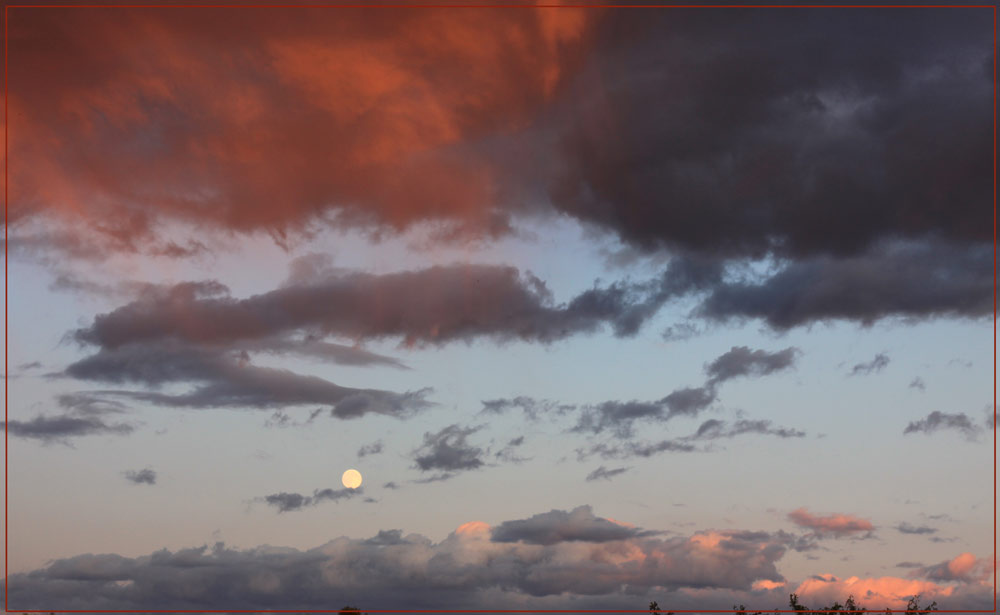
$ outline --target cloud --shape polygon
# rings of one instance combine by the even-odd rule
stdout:
[[[886,354],[882,353],[878,353],[872,360],[866,363],[859,363],[854,365],[849,375],[868,375],[879,372],[889,364],[890,360]]]
[[[71,438],[90,435],[126,435],[132,433],[135,429],[133,425],[125,423],[107,423],[95,417],[83,417],[66,414],[50,415],[40,414],[29,420],[12,420],[5,423],[8,433],[15,437],[40,440],[46,443],[65,441]]]
[[[412,455],[415,462],[415,467],[423,472],[438,470],[448,473],[463,471],[477,469],[486,464],[483,460],[484,453],[483,449],[468,444],[467,437],[480,430],[482,426],[463,428],[454,423],[435,433],[425,432],[423,445],[414,451]]]
[[[900,533],[909,534],[916,534],[920,535],[931,534],[938,532],[938,529],[927,526],[914,526],[904,522],[894,526]]]
[[[9,575],[10,605],[30,609],[43,604],[59,610],[73,605],[96,610],[198,609],[323,608],[332,596],[351,594],[356,602],[386,608],[459,609],[463,607],[483,608],[500,603],[522,608],[608,607],[640,599],[652,591],[675,591],[681,588],[714,588],[731,591],[748,591],[759,581],[784,582],[774,564],[787,552],[783,539],[764,532],[705,532],[662,539],[630,525],[592,516],[584,506],[570,513],[555,511],[520,521],[531,526],[491,526],[481,522],[465,523],[440,542],[390,529],[366,539],[339,538],[308,550],[264,546],[239,550],[221,544],[170,552],[165,549],[134,558],[111,554],[66,557],[33,572]],[[512,542],[496,542],[499,528]]]
[[[531,458],[517,456],[515,450],[523,446],[525,440],[525,436],[519,436],[509,440],[505,446],[494,454],[494,458],[500,461],[512,463],[521,463]]]
[[[306,10],[276,22],[267,11],[252,8],[240,17],[241,27],[234,33],[228,17],[196,8],[169,14],[139,9],[128,13],[73,14],[63,20],[31,15],[16,28],[14,46],[31,70],[15,69],[20,85],[10,104],[27,139],[14,138],[10,145],[25,165],[16,170],[14,221],[41,215],[78,222],[124,249],[141,249],[167,220],[227,231],[269,231],[281,242],[292,232],[326,219],[347,227],[401,229],[426,220],[448,223],[465,233],[496,234],[510,230],[498,199],[502,180],[498,160],[476,142],[527,124],[544,104],[562,90],[582,49],[591,13],[531,11],[500,15],[430,10],[406,15],[372,16],[363,11]],[[109,56],[93,52],[82,31],[99,32]],[[36,78],[36,70],[55,75],[89,75],[87,80]],[[59,38],[59,49],[39,49],[33,42]],[[424,32],[455,32],[455,37],[426,37]],[[62,112],[67,101],[77,101],[74,113]],[[496,65],[496,71],[475,72],[482,65]]]
[[[929,435],[940,431],[951,430],[959,431],[970,441],[976,439],[981,430],[965,413],[952,414],[933,411],[924,418],[917,421],[911,421],[903,431],[904,435],[915,433],[925,433]]]
[[[610,469],[606,468],[602,465],[587,475],[585,480],[588,482],[599,480],[609,480],[615,476],[622,474],[628,471],[631,468],[625,467]]]
[[[395,482],[391,481],[390,481],[383,484],[383,488],[387,489],[391,489],[394,490],[399,489],[399,487]]]
[[[365,456],[378,454],[382,452],[384,448],[384,444],[381,439],[363,446],[358,450],[357,455],[360,458]]]
[[[775,427],[770,420],[757,420],[741,419],[731,423],[717,419],[710,419],[703,422],[693,434],[662,440],[658,442],[642,442],[630,441],[616,445],[605,443],[597,443],[585,448],[577,448],[577,457],[580,462],[596,454],[606,459],[621,459],[635,457],[649,457],[665,452],[675,452],[688,453],[709,450],[708,448],[698,448],[696,442],[708,442],[722,438],[732,438],[749,434],[767,435],[782,438],[796,438],[805,437],[806,433],[800,430],[783,427]]]
[[[558,510],[537,514],[527,519],[507,521],[491,529],[490,537],[493,542],[500,543],[520,542],[527,544],[548,546],[566,542],[575,542],[600,543],[654,535],[660,532],[645,531],[630,525],[595,516],[590,506],[584,505],[576,508],[569,512]]]
[[[758,349],[753,351],[747,346],[733,347],[706,366],[705,371],[709,377],[708,384],[715,385],[740,376],[764,376],[793,367],[797,355],[802,353],[796,347],[790,347],[780,351],[772,352]]]
[[[157,475],[154,470],[148,468],[138,471],[129,470],[123,473],[126,479],[135,484],[147,484],[152,485],[156,483]]]
[[[918,377],[915,377],[908,386],[908,388],[912,388],[920,390],[922,392],[926,390],[926,386],[922,378]]]
[[[716,419],[709,419],[701,424],[694,434],[683,439],[688,440],[712,440],[720,438],[732,438],[740,435],[749,434],[770,435],[782,438],[798,438],[805,437],[805,432],[798,430],[780,427],[772,427],[772,422],[768,420],[751,420],[741,419],[732,424]]]
[[[695,417],[717,399],[717,387],[724,382],[742,376],[761,377],[793,367],[797,356],[801,353],[797,348],[791,347],[778,351],[752,350],[747,346],[733,347],[704,367],[708,378],[704,386],[679,388],[659,400],[648,402],[635,401],[610,401],[584,406],[572,431],[598,433],[611,429],[617,437],[624,439],[633,436],[633,423],[639,420],[666,421],[679,416]]]
[[[917,562],[904,561],[896,564],[895,566],[899,568],[923,568],[924,564]]]
[[[37,570],[9,575],[9,602],[18,609],[34,608],[142,611],[151,609],[244,610],[283,608],[297,610],[324,608],[332,596],[351,594],[356,602],[386,609],[483,609],[503,603],[519,609],[611,609],[638,601],[638,609],[662,592],[671,595],[671,607],[723,609],[734,603],[765,602],[768,609],[786,600],[791,583],[778,572],[776,565],[800,538],[787,533],[739,530],[703,531],[665,538],[630,524],[596,516],[587,505],[568,512],[557,510],[492,526],[479,520],[463,524],[440,542],[396,529],[382,530],[369,539],[338,538],[308,550],[266,545],[238,550],[222,543],[172,551],[164,549],[136,557],[84,554],[55,560]],[[980,608],[992,602],[991,588],[977,582],[950,581],[948,585],[912,579],[839,579],[830,575],[819,575],[797,586],[803,601],[826,604],[852,593],[870,607],[895,606],[916,592],[939,602],[943,608]]]
[[[386,391],[343,387],[318,377],[301,375],[282,369],[259,367],[249,363],[244,353],[229,353],[213,348],[185,344],[170,340],[151,343],[133,343],[99,351],[69,365],[63,373],[73,378],[119,384],[134,383],[154,389],[168,383],[190,383],[195,387],[185,393],[169,394],[156,391],[100,391],[101,398],[120,397],[167,407],[215,408],[220,407],[279,408],[291,405],[324,405],[330,407],[331,416],[344,419],[357,418],[369,412],[407,418],[431,405],[425,398],[432,390],[426,389],[398,394]]]
[[[854,254],[882,237],[938,235],[961,241],[989,242],[988,228],[976,229],[988,212],[971,204],[990,200],[990,140],[978,133],[991,121],[991,80],[982,60],[991,56],[991,32],[971,14],[908,16],[903,22],[887,14],[847,12],[818,24],[807,15],[676,13],[651,11],[633,20],[606,22],[604,53],[594,52],[559,109],[563,127],[556,187],[551,191],[557,210],[615,232],[629,244],[653,249],[663,246],[723,255],[754,255],[772,250],[789,256]],[[935,141],[945,148],[927,158],[908,154]],[[948,201],[964,203],[956,217],[947,216],[942,205]],[[760,45],[759,33],[766,33],[768,45]]]
[[[826,516],[813,515],[805,508],[799,508],[788,514],[788,519],[797,525],[801,527],[813,530],[813,534],[818,537],[832,537],[836,538],[872,532],[875,528],[870,521],[854,516],[843,514],[834,514]]]
[[[988,583],[993,575],[993,569],[992,562],[985,558],[977,558],[974,554],[965,552],[950,560],[946,560],[937,564],[917,569],[912,572],[911,577],[924,578],[932,581],[953,582]]]
[[[363,494],[363,486],[354,489],[346,488],[336,490],[328,488],[320,490],[314,490],[313,495],[307,496],[297,493],[282,492],[257,498],[253,501],[261,501],[276,508],[279,513],[299,510],[306,507],[317,505],[325,501],[338,501],[342,499],[348,499]]]
[[[992,33],[970,10],[895,16],[848,10],[821,24],[803,14],[646,11],[603,19],[602,11],[521,11],[508,14],[438,10],[370,17],[359,12],[314,10],[275,20],[263,9],[244,10],[237,32],[219,13],[134,10],[124,19],[109,12],[80,12],[62,20],[34,14],[13,27],[11,53],[24,60],[13,68],[11,155],[22,161],[11,178],[14,225],[41,219],[53,227],[80,227],[99,239],[77,249],[140,251],[182,258],[200,250],[197,243],[183,244],[158,235],[173,224],[234,233],[268,232],[281,244],[329,225],[385,235],[424,224],[436,238],[493,238],[513,232],[515,217],[564,216],[616,236],[629,252],[668,254],[698,262],[704,277],[686,277],[674,294],[704,293],[696,313],[710,320],[759,318],[779,330],[833,318],[869,324],[883,318],[982,317],[991,313],[993,265],[987,211],[974,205],[990,201],[992,81],[982,59],[992,57]],[[665,299],[666,286],[638,298],[627,284],[583,292],[566,306],[583,328],[591,317],[621,335],[633,335]],[[772,263],[765,274],[731,279],[747,260]],[[95,32],[104,43],[99,54],[82,33]],[[513,336],[540,334],[529,326]],[[60,39],[57,48],[36,43]]]
[[[501,414],[515,408],[520,409],[529,420],[536,421],[544,414],[556,414],[560,415],[575,409],[575,405],[558,403],[550,400],[539,400],[525,396],[519,396],[512,398],[501,398],[482,401],[482,413]]]
[[[402,537],[402,530],[398,529],[392,530],[379,530],[375,536],[364,541],[364,545],[383,546],[390,546],[411,544]]]
[[[331,268],[294,277],[295,282],[242,300],[231,297],[227,288],[216,281],[192,282],[148,289],[139,299],[96,317],[90,326],[74,331],[76,341],[110,350],[129,344],[171,340],[244,351],[311,356],[347,364],[403,366],[399,361],[355,348],[319,341],[322,337],[334,335],[359,340],[398,338],[406,345],[439,344],[480,337],[550,342],[575,334],[595,332],[607,324],[617,336],[633,336],[674,291],[675,286],[687,287],[688,281],[670,279],[644,283],[619,282],[607,287],[585,290],[564,304],[555,305],[545,284],[529,272],[521,273],[516,268],[496,265],[455,264],[379,275]],[[311,332],[304,341],[295,341],[291,336],[302,329]]]
[[[870,609],[890,608],[903,611],[911,597],[920,596],[922,604],[928,604],[932,601],[936,601],[940,604],[955,604],[960,595],[955,587],[939,585],[933,582],[895,577],[860,577],[854,576],[844,579],[831,575],[825,575],[824,579],[809,579],[798,585],[794,591],[798,594],[801,602],[815,608],[816,604],[831,604],[835,601],[843,600],[845,596],[855,596],[858,603]],[[983,598],[979,595],[977,601]]]
[[[929,240],[917,243],[890,243],[873,247],[865,254],[847,257],[816,256],[790,262],[776,273],[758,281],[736,281],[717,285],[701,302],[695,311],[698,316],[714,322],[724,322],[736,319],[759,318],[773,329],[784,330],[818,321],[849,320],[868,326],[881,319],[891,317],[913,320],[941,317],[978,318],[992,313],[993,290],[992,283],[993,260],[991,246],[943,244]]]

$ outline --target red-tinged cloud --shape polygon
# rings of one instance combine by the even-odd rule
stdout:
[[[10,212],[13,223],[43,212],[102,233],[113,248],[136,249],[163,219],[176,218],[233,230],[267,229],[280,235],[331,214],[348,223],[402,228],[421,220],[448,220],[485,235],[503,232],[506,223],[496,207],[503,187],[485,143],[493,136],[523,129],[570,76],[587,39],[588,22],[600,12],[577,9],[499,10],[215,9],[57,9],[12,11],[10,26]]]
[[[873,531],[874,527],[870,521],[850,515],[842,514],[834,514],[826,516],[814,515],[805,508],[799,508],[789,513],[787,518],[797,525],[812,530],[817,537],[835,537],[852,536]]]

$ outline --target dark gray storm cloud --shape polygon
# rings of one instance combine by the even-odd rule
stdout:
[[[774,329],[783,330],[817,321],[844,319],[868,325],[888,316],[916,320],[934,317],[983,317],[993,312],[993,258],[991,244],[965,246],[929,241],[920,243],[886,242],[858,255],[841,257],[817,256],[790,261],[777,272],[763,279],[722,283],[707,293],[694,312],[701,317],[716,321],[751,318],[760,318]]]
[[[147,468],[138,471],[130,470],[124,472],[124,475],[127,480],[135,484],[147,484],[152,485],[156,483],[157,475],[154,470]]]
[[[904,435],[919,433],[931,434],[943,431],[957,431],[970,440],[975,440],[982,430],[971,418],[964,413],[951,414],[938,411],[933,411],[924,418],[919,420],[910,422],[903,431]]]
[[[108,423],[96,417],[78,416],[68,414],[50,415],[40,414],[29,420],[12,420],[6,423],[6,428],[9,434],[15,437],[40,440],[47,443],[54,442],[64,442],[71,438],[92,435],[126,435],[135,430],[133,425],[125,423]]]
[[[483,458],[485,454],[484,450],[468,443],[467,438],[481,429],[482,426],[464,428],[454,423],[435,433],[426,432],[423,437],[423,445],[414,451],[412,456],[415,463],[415,467],[424,472],[435,470],[450,473],[476,469],[485,465]]]
[[[615,468],[609,469],[602,465],[587,475],[585,479],[588,482],[599,480],[610,480],[614,477],[626,472],[631,468],[625,467]]]
[[[928,535],[933,534],[939,531],[937,528],[926,526],[915,526],[905,522],[903,522],[895,526],[895,529],[899,532],[905,534]]]
[[[545,513],[537,514],[527,519],[506,521],[491,529],[491,541],[502,543],[519,542],[538,545],[553,545],[559,543],[572,541],[598,543],[654,535],[661,533],[624,525],[607,519],[595,516],[590,506],[584,505],[569,511],[555,510]]]
[[[346,488],[336,490],[329,488],[315,490],[311,496],[294,493],[282,492],[261,497],[254,499],[260,501],[276,508],[279,513],[299,510],[306,507],[314,506],[326,501],[337,501],[354,497],[363,494],[363,486],[354,489]]]
[[[878,353],[871,361],[859,363],[854,365],[849,375],[853,376],[858,375],[868,375],[882,371],[888,365],[890,361],[889,357],[884,353]]]
[[[555,209],[614,232],[631,244],[649,249],[663,247],[731,257],[757,256],[769,252],[793,258],[857,255],[882,238],[938,236],[958,242],[989,244],[992,195],[992,28],[973,9],[910,12],[869,10],[807,11],[713,11],[678,9],[617,16],[599,24],[599,51],[591,55],[557,110],[561,133],[554,181],[549,190]],[[926,295],[941,297],[949,282],[931,276]]]

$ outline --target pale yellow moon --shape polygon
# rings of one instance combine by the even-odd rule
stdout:
[[[362,483],[362,475],[356,469],[349,469],[342,474],[342,482],[345,487],[353,489],[359,487]]]

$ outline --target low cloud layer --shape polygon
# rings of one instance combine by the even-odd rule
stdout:
[[[309,550],[264,546],[242,550],[221,544],[172,551],[164,549],[138,557],[85,554],[53,561],[36,571],[9,575],[8,599],[12,610],[41,608],[139,611],[153,609],[225,610],[238,609],[327,609],[331,601],[358,603],[370,609],[456,609],[511,605],[515,608],[644,608],[650,599],[657,599],[662,606],[725,609],[735,601],[770,608],[787,603],[788,582],[775,567],[798,539],[787,534],[737,530],[700,532],[665,539],[625,523],[595,516],[587,505],[569,512],[556,510],[492,526],[478,521],[463,524],[441,542],[396,530],[383,530],[366,539],[338,538]],[[827,604],[853,593],[869,608],[881,608],[917,592],[938,600],[942,608],[987,604],[977,579],[981,577],[964,553],[953,561],[949,581],[886,578],[841,580],[827,574],[803,582],[797,590],[804,604]]]

